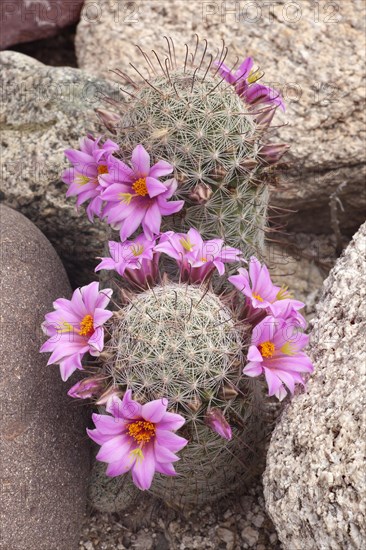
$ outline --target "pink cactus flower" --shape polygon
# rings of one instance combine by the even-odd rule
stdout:
[[[156,243],[156,239],[147,239],[143,233],[134,240],[126,241],[122,243],[111,241],[108,243],[111,257],[101,258],[102,261],[98,265],[95,270],[96,272],[103,269],[108,270],[115,270],[119,275],[128,279],[139,287],[146,288],[156,282],[158,275],[158,264],[160,254],[155,252],[154,249]]]
[[[285,112],[285,104],[280,94],[274,89],[256,82],[264,75],[258,70],[253,70],[253,60],[250,56],[244,60],[236,71],[232,72],[224,63],[216,62],[213,64],[217,67],[220,74],[226,81],[234,86],[237,93],[240,96],[249,104],[255,104],[266,103],[278,106]]]
[[[254,378],[264,373],[268,387],[270,396],[274,395],[281,401],[287,394],[286,386],[292,394],[296,384],[305,384],[301,374],[313,372],[313,366],[308,356],[301,351],[308,343],[309,337],[299,331],[299,327],[291,319],[285,320],[271,316],[267,316],[253,330],[251,343],[248,353],[248,362],[242,373]]]
[[[107,187],[100,197],[107,203],[103,211],[108,223],[114,228],[120,230],[121,241],[125,240],[135,232],[141,224],[146,237],[151,239],[160,232],[162,216],[174,214],[182,209],[184,201],[168,201],[176,191],[178,185],[175,179],[170,179],[164,182],[158,181],[160,177],[170,174],[173,170],[173,166],[162,160],[150,167],[150,156],[142,145],[137,145],[133,151],[131,159],[132,168],[116,158],[111,159],[110,174],[104,176],[103,179]]]
[[[95,139],[91,136],[80,139],[80,150],[70,149],[65,151],[65,155],[74,166],[63,171],[62,179],[68,186],[66,196],[77,196],[77,207],[90,199],[90,202],[86,210],[89,220],[93,221],[94,215],[101,217],[103,202],[100,196],[103,189],[103,183],[101,176],[108,173],[108,160],[114,151],[118,150],[119,146],[108,138],[102,146],[100,142],[102,137]]]
[[[189,442],[175,433],[185,422],[185,418],[178,414],[167,412],[168,401],[164,399],[154,400],[143,405],[132,399],[132,393],[129,389],[121,400],[115,396],[107,402],[106,410],[111,416],[99,414],[93,414],[93,419],[96,429],[87,430],[89,437],[102,447],[95,458],[100,461],[108,463],[106,474],[112,477],[124,474],[131,470],[133,482],[142,490],[146,490],[150,488],[155,472],[157,472],[170,476],[176,475],[173,463],[179,460],[175,453],[179,451]]]
[[[53,304],[55,311],[45,315],[45,320],[42,327],[46,335],[50,337],[41,347],[40,352],[52,352],[47,364],[59,364],[62,378],[65,382],[76,369],[83,370],[81,360],[87,351],[93,356],[99,355],[104,346],[104,323],[112,316],[113,312],[105,310],[110,300],[112,293],[111,289],[99,290],[99,283],[93,282],[88,285],[75,290],[71,299],[58,298]]]
[[[205,419],[206,423],[211,429],[217,433],[222,437],[228,440],[232,440],[232,431],[230,426],[224,416],[221,410],[217,408],[211,408],[207,413]]]
[[[231,276],[228,279],[235,287],[245,295],[253,308],[266,309],[270,307],[273,302],[277,299],[277,295],[281,291],[280,287],[276,286],[272,283],[268,269],[265,265],[261,266],[259,260],[253,256],[251,256],[249,264],[249,275],[247,270],[243,268],[238,269],[239,274]]]
[[[204,242],[199,232],[192,227],[187,234],[179,233],[175,233],[171,231],[164,233],[161,237],[158,245],[156,245],[155,250],[166,254],[177,261],[180,269],[181,280],[196,284],[201,282],[208,278],[216,268],[221,276],[225,271],[225,263],[239,262],[241,258],[241,251],[235,248],[224,246],[224,241],[221,239],[214,239]]]

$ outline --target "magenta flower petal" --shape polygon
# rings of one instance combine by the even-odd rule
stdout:
[[[247,356],[249,361],[260,362],[262,361],[262,357],[261,354],[256,346],[253,345],[249,347],[248,354]]]
[[[104,443],[96,456],[96,459],[101,461],[108,462],[114,462],[119,461],[124,458],[131,447],[131,439],[124,434],[123,434],[110,438],[106,443]]]
[[[81,363],[81,356],[76,354],[61,360],[59,364],[60,369],[61,379],[65,382],[71,375],[75,370],[83,370]]]
[[[166,411],[169,402],[165,399],[158,399],[150,402],[142,406],[141,411],[141,416],[146,420],[155,423],[159,423],[162,419]]]
[[[168,448],[172,451],[176,452],[180,450],[187,444],[187,440],[175,434],[170,431],[157,428],[156,434],[156,438],[159,444]]]
[[[134,172],[137,176],[136,180],[137,179],[142,177],[146,177],[149,173],[150,169],[150,157],[149,155],[142,145],[137,145],[133,151],[132,154],[131,160]]]
[[[162,418],[159,423],[159,429],[166,430],[171,430],[175,431],[182,427],[183,426],[185,422],[184,418],[180,415],[175,413],[167,412],[166,412]]]
[[[130,214],[126,218],[121,225],[120,232],[120,237],[121,241],[124,241],[133,234],[140,225],[143,220],[145,216],[146,210],[142,207],[136,206],[131,210]]]
[[[170,476],[176,476],[177,474],[175,470],[173,465],[170,463],[162,463],[156,462],[155,466],[156,472],[162,473],[162,474]]]
[[[153,203],[146,211],[145,216],[143,220],[143,227],[145,235],[150,238],[159,233],[160,229],[161,221],[161,213],[159,207],[157,203]]]
[[[164,464],[165,463],[170,463],[178,461],[179,459],[172,451],[156,442],[155,441],[154,448],[155,458],[157,462]]]
[[[155,472],[155,465],[156,463],[154,455],[153,447],[149,445],[142,451],[143,457],[137,456],[134,464],[132,470],[132,479],[136,486],[142,490],[146,490],[150,488]]]
[[[161,160],[154,164],[151,168],[149,174],[151,177],[156,178],[162,177],[170,174],[173,170],[173,166],[167,162],[163,160]]]
[[[146,186],[150,197],[153,198],[166,192],[166,186],[158,180],[150,176],[146,178]]]
[[[255,362],[249,362],[245,367],[243,370],[243,374],[244,374],[250,377],[255,377],[261,375],[263,372],[263,368],[261,363]]]

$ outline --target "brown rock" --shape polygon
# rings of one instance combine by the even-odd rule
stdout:
[[[289,165],[280,185],[272,195],[271,205],[299,212],[283,215],[280,223],[286,220],[290,229],[315,233],[333,231],[335,218],[339,219],[342,231],[351,236],[364,220],[366,207],[366,194],[364,190],[365,164],[364,137],[365,133],[364,92],[360,70],[365,43],[363,23],[363,5],[355,2],[297,1],[277,0],[273,2],[209,2],[177,0],[162,3],[149,0],[122,5],[110,0],[99,0],[98,16],[91,18],[94,0],[86,0],[83,12],[89,13],[89,18],[82,17],[77,29],[76,48],[79,66],[97,74],[106,76],[110,69],[118,68],[136,77],[130,62],[145,73],[143,58],[135,47],[137,43],[149,53],[154,49],[160,52],[165,49],[164,35],[173,37],[178,58],[184,61],[186,41],[191,43],[194,32],[209,40],[209,51],[214,54],[224,40],[229,49],[227,63],[232,66],[236,60],[251,55],[265,72],[264,81],[280,90],[287,105],[287,112],[278,114],[276,124],[287,123],[278,130],[278,141],[291,144],[291,150],[284,158]],[[331,203],[334,213],[331,221]],[[342,205],[335,199],[337,195]]]
[[[20,43],[28,42],[57,34],[61,28],[65,27],[79,20],[80,12],[83,4],[83,0],[13,0],[0,3],[0,23],[1,27],[0,40],[0,49],[4,49],[10,46]]]
[[[51,310],[53,300],[60,296],[69,297],[71,290],[63,267],[54,249],[38,229],[26,218],[4,205],[0,205],[1,233],[1,281],[0,296],[1,310],[0,319],[1,339],[0,394],[0,550],[72,550],[78,548],[79,530],[84,511],[89,463],[89,453],[81,410],[65,395],[69,385],[62,383],[57,366],[46,366],[47,354],[39,355],[39,348],[44,339],[40,327],[44,314]]]

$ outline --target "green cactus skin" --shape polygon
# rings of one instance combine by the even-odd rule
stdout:
[[[212,56],[203,55],[199,64],[186,62],[193,56],[187,55],[183,68],[178,68],[169,48],[170,56],[160,62],[160,76],[157,71],[138,85],[130,80],[135,88],[128,101],[123,103],[114,102],[121,118],[111,129],[110,116],[101,117],[120,145],[124,161],[128,160],[134,147],[140,142],[149,153],[153,162],[163,158],[174,166],[174,175],[180,184],[176,196],[185,201],[185,208],[179,214],[165,218],[163,230],[187,231],[192,226],[198,229],[205,239],[222,237],[227,244],[241,249],[245,257],[255,254],[258,258],[262,256],[266,228],[269,185],[274,165],[288,147],[281,144],[274,158],[269,159],[264,152],[266,148],[264,138],[274,113],[272,106],[246,105],[236,93],[233,86],[222,80],[212,67]],[[153,61],[149,59],[148,70],[150,74]],[[136,70],[141,77],[145,69],[141,68]]]
[[[261,426],[262,410],[262,387],[260,382],[242,376],[243,355],[248,342],[249,332],[243,323],[236,323],[232,312],[221,299],[205,287],[172,283],[167,283],[131,297],[129,304],[117,311],[114,316],[110,339],[101,358],[103,372],[115,386],[122,390],[130,388],[134,398],[142,403],[164,397],[168,398],[170,411],[181,413],[186,419],[186,423],[178,432],[190,442],[179,454],[181,460],[176,463],[177,478],[156,474],[150,491],[176,509],[183,509],[218,500],[245,484],[252,476],[258,463],[259,440],[264,440]],[[213,407],[220,409],[232,428],[233,436],[229,442],[211,430],[205,422],[206,414]],[[94,488],[94,506],[106,512],[103,500]],[[124,499],[118,495],[118,485],[114,484],[113,506]]]

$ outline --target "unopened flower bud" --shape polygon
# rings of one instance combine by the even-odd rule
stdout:
[[[190,199],[198,203],[199,204],[204,204],[209,200],[212,195],[213,191],[212,190],[208,185],[201,183],[200,183],[195,186],[195,188],[191,191],[190,195]]]
[[[290,147],[289,145],[284,143],[278,144],[269,144],[262,146],[260,150],[259,149],[259,154],[263,161],[270,165],[272,164],[276,164],[287,151]]]
[[[121,119],[121,117],[116,113],[102,109],[95,109],[95,111],[98,117],[105,126],[111,133],[116,134],[116,129]]]
[[[99,394],[103,388],[103,381],[101,378],[89,377],[84,379],[72,386],[68,392],[68,395],[73,398],[86,399]]]
[[[231,440],[232,436],[232,431],[230,426],[226,420],[221,410],[217,408],[212,408],[207,412],[205,420],[207,425],[214,431],[227,440]]]

